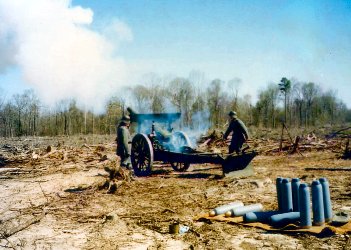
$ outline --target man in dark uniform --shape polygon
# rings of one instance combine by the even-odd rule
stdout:
[[[228,115],[229,115],[230,119],[230,123],[223,137],[225,141],[229,135],[232,131],[232,137],[231,142],[229,148],[229,152],[230,154],[234,152],[235,151],[238,155],[241,151],[241,149],[244,142],[248,140],[249,137],[247,128],[241,120],[237,118],[237,116],[236,112],[232,111],[230,111]]]
[[[130,122],[130,117],[126,115],[124,116],[123,116],[120,122],[117,127],[117,138],[116,136],[117,148],[116,153],[121,159],[121,161],[120,166],[126,168],[131,171],[130,172],[130,180],[134,180],[135,176],[133,170],[131,166],[131,158],[130,160],[131,151],[130,144],[131,138],[129,130]],[[117,185],[114,179],[115,178],[117,174],[121,175],[120,169],[118,168],[112,167],[114,168],[105,167],[105,171],[109,172],[110,178],[109,186],[107,194],[108,193],[114,193],[117,189]],[[124,173],[124,171],[121,172]]]
[[[131,148],[130,146],[131,138],[129,130],[130,122],[130,117],[126,115],[124,115],[122,119],[117,128],[117,155],[120,156],[121,160],[121,166],[131,170],[131,161],[130,157],[131,153]]]

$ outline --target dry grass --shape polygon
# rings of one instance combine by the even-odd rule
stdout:
[[[255,176],[226,179],[219,178],[221,171],[220,167],[209,164],[194,165],[185,173],[174,173],[168,165],[158,164],[150,177],[139,178],[133,182],[123,181],[119,182],[116,192],[112,195],[100,188],[108,176],[103,167],[117,163],[118,159],[114,156],[115,147],[112,136],[93,138],[47,138],[34,141],[28,138],[20,140],[6,141],[9,146],[17,147],[23,154],[1,151],[13,160],[5,166],[21,168],[20,173],[6,173],[7,179],[1,180],[2,191],[0,195],[1,203],[0,211],[1,217],[0,227],[4,229],[5,225],[21,225],[45,211],[45,216],[36,223],[0,241],[0,246],[18,249],[53,248],[82,249],[168,249],[283,249],[343,249],[349,241],[349,236],[336,235],[328,238],[319,238],[308,235],[267,234],[263,230],[216,222],[212,223],[192,221],[194,216],[231,201],[240,200],[247,204],[261,202],[266,210],[276,209],[275,178],[279,176],[288,177],[298,177],[308,183],[319,177],[327,177],[330,182],[332,202],[335,210],[351,211],[351,171],[328,171],[328,168],[350,167],[350,161],[338,159],[337,154],[331,150],[303,152],[303,157],[299,154],[289,155],[285,152],[257,156],[252,163],[255,172]],[[191,228],[190,232],[180,235],[172,235],[168,233],[169,225],[176,221]],[[312,167],[326,168],[326,170],[305,170]],[[47,152],[47,145],[52,145],[52,150]],[[33,159],[33,151],[39,158]],[[106,155],[108,159],[102,160],[102,155]]]

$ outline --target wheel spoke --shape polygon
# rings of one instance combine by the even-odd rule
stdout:
[[[153,149],[150,141],[148,137],[144,134],[138,134],[133,138],[132,143],[132,165],[134,169],[136,175],[148,175],[150,174],[152,169],[153,155]]]

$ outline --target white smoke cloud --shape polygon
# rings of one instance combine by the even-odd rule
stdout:
[[[106,100],[119,89],[126,77],[127,68],[122,58],[116,56],[116,50],[120,42],[133,40],[133,35],[129,27],[124,23],[116,19],[111,21],[108,36],[104,31],[98,32],[90,28],[93,21],[93,10],[71,5],[71,0],[0,0],[0,73],[13,64],[20,67],[25,81],[34,88],[43,102],[50,105],[55,103],[62,99],[76,98],[79,105],[98,112],[103,110]]]
[[[133,34],[131,30],[128,25],[127,25],[123,22],[117,19],[115,19],[111,21],[111,23],[107,26],[106,26],[104,30],[104,34],[109,38],[115,40],[121,41],[125,41],[129,42],[133,40]]]
[[[6,69],[10,66],[14,64],[14,56],[16,49],[15,45],[13,42],[14,38],[11,36],[7,30],[7,27],[2,23],[0,18],[0,74],[5,72]]]

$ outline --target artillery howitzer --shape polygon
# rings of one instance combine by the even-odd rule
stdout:
[[[154,161],[161,161],[170,164],[175,171],[183,172],[187,170],[191,164],[210,163],[222,165],[223,173],[227,174],[233,171],[245,169],[251,161],[256,156],[256,152],[243,153],[239,155],[227,154],[209,153],[197,151],[192,148],[189,137],[183,131],[177,131],[173,132],[172,123],[181,117],[181,113],[167,113],[139,114],[135,113],[132,109],[128,108],[130,114],[131,122],[137,123],[137,129],[138,133],[132,138],[131,156],[131,160],[134,171],[137,176],[146,176],[151,174]],[[159,124],[166,124],[167,128],[162,128]]]

